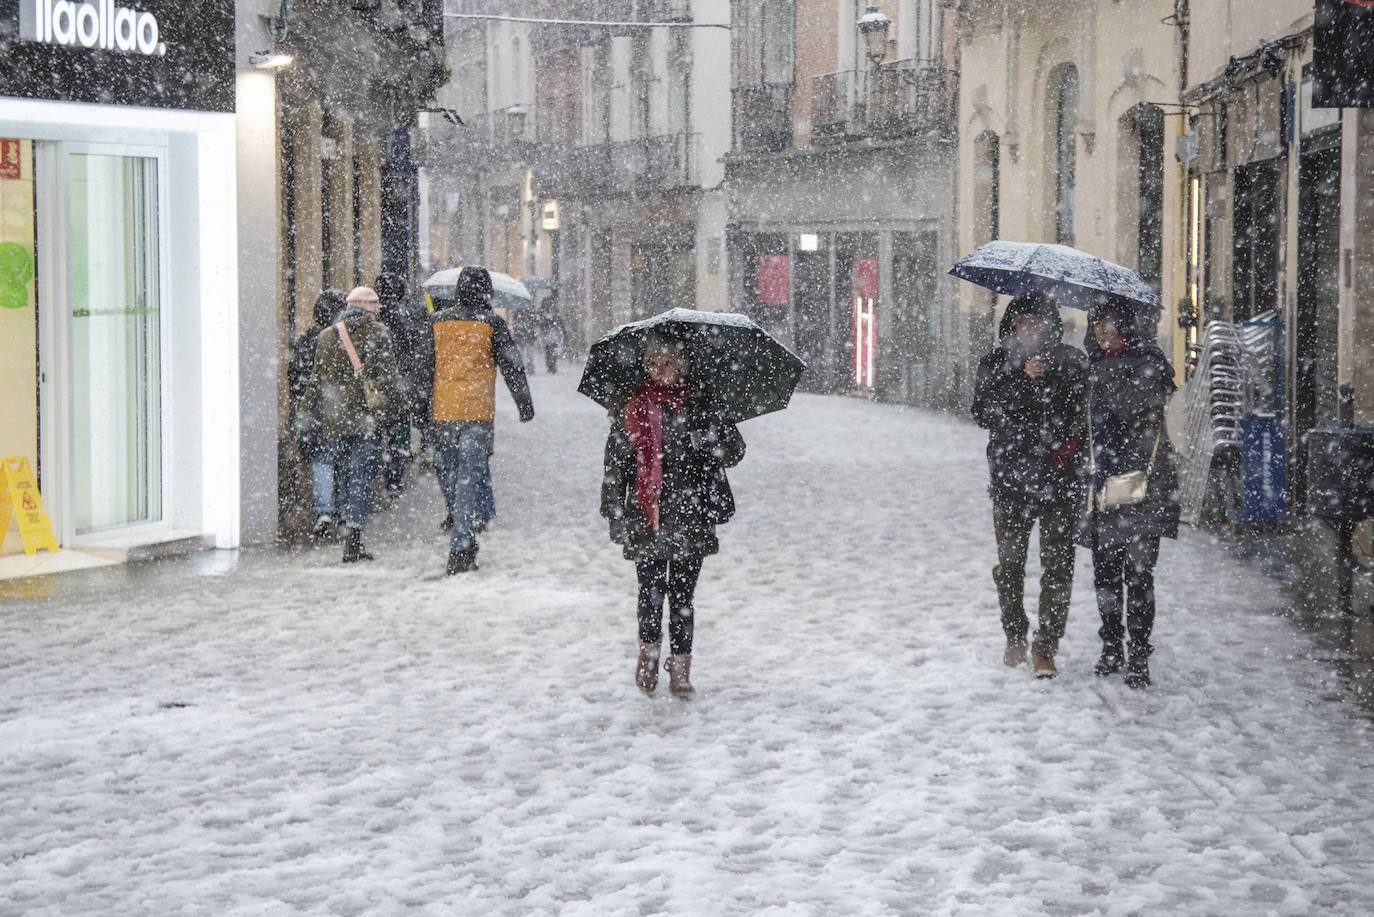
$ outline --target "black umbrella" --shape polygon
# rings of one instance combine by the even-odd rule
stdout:
[[[625,396],[645,381],[644,359],[647,342],[654,337],[681,343],[689,361],[689,374],[693,385],[703,389],[728,421],[737,422],[785,408],[805,366],[803,361],[746,316],[736,313],[710,312],[676,308],[649,318],[617,327],[593,344],[577,390],[608,409],[617,406]]]
[[[949,273],[1002,294],[1013,295],[1035,292],[1049,293],[1062,305],[1086,310],[1103,297],[1112,297],[1129,302],[1139,313],[1161,310],[1161,302],[1157,293],[1133,270],[1068,246],[1045,243],[1026,243],[997,240],[985,244],[955,263]]]

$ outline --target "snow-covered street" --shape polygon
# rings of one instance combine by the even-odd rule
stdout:
[[[741,424],[749,454],[731,474],[739,509],[701,575],[691,701],[642,696],[633,686],[634,574],[596,515],[605,412],[574,392],[576,373],[533,377],[537,419],[521,426],[504,391],[499,395],[495,470],[498,512],[473,574],[444,578],[443,507],[432,474],[417,474],[399,505],[375,515],[366,538],[376,563],[342,567],[336,547],[245,550],[234,564],[196,560],[68,574],[49,597],[0,603],[0,914],[131,915],[431,914],[436,915],[1258,915],[1367,914],[1374,899],[1374,773],[1369,724],[1304,636],[1283,618],[1279,590],[1200,533],[1163,543],[1153,689],[1139,693],[1090,672],[1099,649],[1087,551],[1079,550],[1075,594],[1057,681],[1002,666],[983,432],[961,419],[851,399],[796,395],[791,409]]]

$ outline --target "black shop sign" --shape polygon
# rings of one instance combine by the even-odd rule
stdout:
[[[235,96],[235,9],[231,0],[0,0],[0,96],[191,110],[233,112]]]

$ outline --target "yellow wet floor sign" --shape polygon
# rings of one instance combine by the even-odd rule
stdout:
[[[25,553],[31,555],[40,547],[57,553],[59,547],[42,503],[41,497],[27,458],[20,456],[3,458],[3,487],[0,491],[0,533],[1,540],[8,530],[11,510],[15,517]]]

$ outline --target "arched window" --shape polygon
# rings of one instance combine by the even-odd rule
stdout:
[[[1067,64],[1055,70],[1050,86],[1053,116],[1054,155],[1053,160],[1055,196],[1055,240],[1064,244],[1073,244],[1074,237],[1076,174],[1076,135],[1079,118],[1080,99],[1078,71],[1074,65]]]

